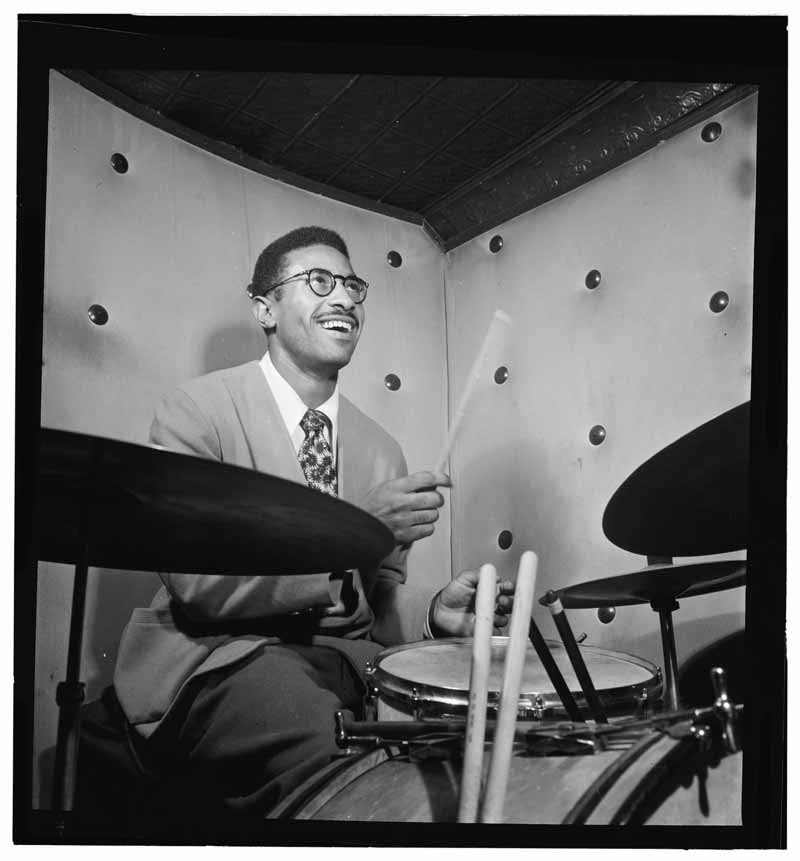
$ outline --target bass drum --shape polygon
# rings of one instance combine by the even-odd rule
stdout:
[[[533,757],[515,753],[512,759],[502,821],[517,824],[741,825],[741,790],[742,758],[741,751],[714,761],[695,753],[687,758],[680,742],[666,734],[647,733],[625,751],[606,751],[592,755]],[[457,821],[461,765],[458,759],[409,759],[406,755],[379,749],[337,760],[289,796],[271,813],[271,818],[369,822],[427,822],[452,823]]]

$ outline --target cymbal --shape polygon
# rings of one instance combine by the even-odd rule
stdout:
[[[556,591],[564,608],[587,608],[629,605],[671,599],[686,598],[741,586],[745,583],[747,562],[743,560],[717,560],[717,561],[672,565],[666,564],[652,565],[631,573],[589,581]]]
[[[35,530],[40,561],[76,563],[86,545],[89,566],[135,570],[191,573],[282,575],[346,570],[375,563],[389,554],[394,544],[392,533],[380,521],[353,505],[288,480],[241,467],[157,448],[60,430],[41,429],[40,439]],[[88,545],[85,541],[84,521],[88,522]]]
[[[635,470],[612,496],[605,510],[602,523],[605,535],[616,545],[631,552],[647,556],[705,556],[746,548],[748,541],[748,481],[750,405],[746,402],[705,423],[660,451]]]

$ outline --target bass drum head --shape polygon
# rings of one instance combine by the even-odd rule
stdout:
[[[453,823],[457,821],[461,766],[460,759],[433,759],[415,760],[379,749],[334,763],[328,774],[315,777],[272,812],[272,818],[365,822],[422,822]],[[620,751],[608,751],[594,755],[563,757],[533,757],[516,755],[512,757],[503,820],[506,824],[561,824],[589,785],[617,761]],[[741,825],[741,752],[726,757],[712,765],[697,762],[696,767],[663,777],[655,791],[642,801],[638,816],[628,824],[665,825]],[[610,824],[631,791],[669,754],[676,742],[665,735],[650,749],[649,756],[623,774],[586,820],[587,824]]]
[[[407,644],[383,651],[377,657],[370,679],[381,700],[385,700],[392,708],[411,714],[417,709],[424,715],[464,715],[468,709],[472,639],[468,638],[451,638]],[[604,708],[611,715],[635,714],[645,703],[654,707],[660,700],[662,690],[661,671],[657,666],[633,655],[591,646],[580,646],[581,653]],[[565,711],[533,647],[528,645],[521,685],[519,716],[527,719],[558,718],[565,716]],[[488,701],[490,710],[498,710],[508,637],[492,637]],[[563,645],[554,641],[547,641],[552,654],[578,705],[585,708],[585,698]]]

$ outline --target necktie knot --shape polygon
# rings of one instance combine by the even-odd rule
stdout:
[[[307,437],[311,433],[317,433],[322,432],[328,423],[327,417],[320,411],[309,409],[300,421],[300,426]]]

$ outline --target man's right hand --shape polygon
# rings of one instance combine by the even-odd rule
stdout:
[[[423,471],[385,482],[372,489],[360,503],[360,507],[379,519],[391,530],[398,545],[408,545],[415,541],[433,534],[435,522],[439,515],[438,510],[444,503],[443,496],[434,488],[442,486],[447,487],[453,486],[447,474]]]

